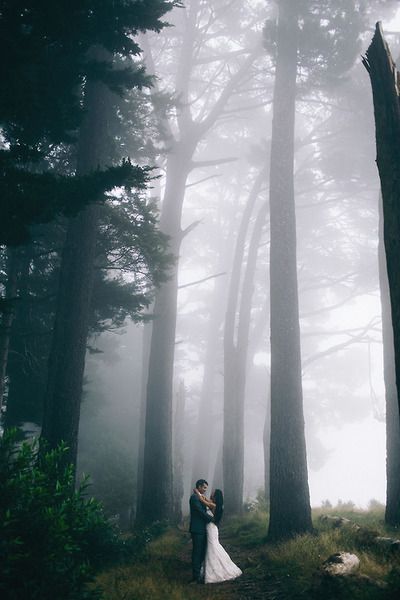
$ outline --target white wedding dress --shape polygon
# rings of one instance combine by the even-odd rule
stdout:
[[[216,583],[234,579],[240,576],[242,572],[238,566],[232,561],[228,554],[219,542],[219,534],[218,527],[213,523],[208,523],[206,527],[207,531],[207,547],[204,565],[204,579],[205,583]]]

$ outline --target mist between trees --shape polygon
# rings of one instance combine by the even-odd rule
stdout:
[[[1,178],[1,387],[3,428],[17,425],[25,435],[40,434],[53,448],[63,439],[69,448],[66,458],[92,477],[92,493],[104,503],[108,515],[117,515],[123,527],[166,520],[180,523],[195,479],[203,477],[224,491],[226,513],[235,515],[261,489],[270,505],[270,538],[279,538],[311,529],[308,470],[323,470],[331,450],[324,446],[323,429],[361,422],[371,414],[384,421],[386,388],[388,451],[387,522],[400,523],[399,485],[400,431],[393,363],[390,312],[379,207],[379,181],[375,163],[373,107],[368,76],[359,59],[369,45],[376,19],[389,24],[396,14],[398,2],[330,1],[188,0],[182,4],[153,0],[149,2],[105,2],[103,7],[76,8],[72,18],[62,6],[42,15],[25,2],[9,3],[3,15],[1,44],[10,51],[10,60],[0,68],[5,91],[0,97],[2,119]],[[398,34],[386,32],[393,56],[397,56]]]

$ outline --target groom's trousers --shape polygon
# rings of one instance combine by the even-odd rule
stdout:
[[[201,575],[200,577],[202,563],[204,562],[206,550],[207,542],[207,534],[205,533],[203,534],[191,533],[193,546],[192,551],[192,559],[193,579],[199,582]]]

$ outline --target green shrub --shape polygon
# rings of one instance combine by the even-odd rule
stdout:
[[[269,513],[269,502],[266,497],[265,490],[259,489],[257,493],[256,498],[248,501],[244,503],[244,512],[260,512]]]
[[[38,442],[25,442],[18,448],[15,443],[15,432],[5,434],[0,443],[0,597],[5,600],[78,600],[97,597],[96,591],[88,591],[87,583],[92,580],[97,569],[119,556],[121,552],[121,545],[116,531],[105,517],[100,504],[92,498],[86,497],[87,480],[75,490],[73,465],[64,466],[66,447],[62,445],[55,450],[38,452]]]

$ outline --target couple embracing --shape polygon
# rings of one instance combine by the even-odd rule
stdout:
[[[203,479],[198,479],[190,499],[190,530],[193,546],[192,555],[193,583],[216,583],[233,579],[241,575],[242,571],[233,563],[228,554],[219,542],[218,526],[221,520],[223,512],[223,495],[221,490],[216,489],[208,500],[205,494],[208,487],[207,481]]]

